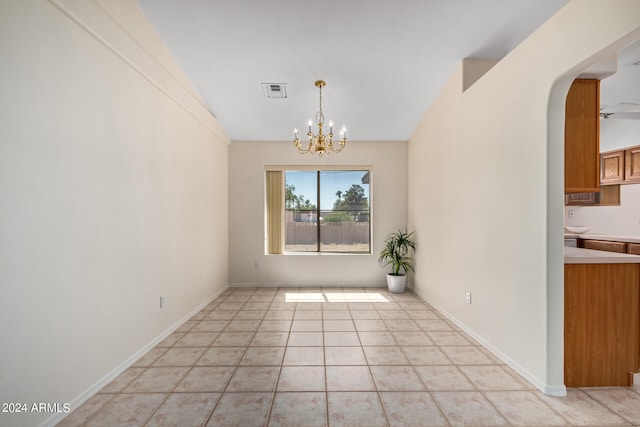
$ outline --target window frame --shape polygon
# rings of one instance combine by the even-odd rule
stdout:
[[[286,251],[286,204],[283,196],[282,211],[283,246],[281,255],[371,255],[373,248],[373,170],[372,165],[290,165],[282,166],[266,166],[264,171],[279,171],[283,173],[283,188],[286,184],[286,173],[298,171],[314,171],[318,173],[318,178],[316,194],[318,198],[316,209],[318,219],[317,224],[317,249],[313,251]],[[322,172],[333,172],[333,171],[356,172],[360,171],[368,173],[368,201],[369,207],[368,212],[369,216],[368,237],[368,250],[362,251],[333,251],[321,250],[321,228],[320,215],[318,211],[322,208],[321,204],[319,200],[321,188],[319,177]]]

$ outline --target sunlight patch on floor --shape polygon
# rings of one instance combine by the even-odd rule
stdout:
[[[381,294],[376,292],[368,293],[356,293],[328,292],[286,292],[286,302],[304,303],[305,302],[313,303],[324,302],[345,302],[349,303],[366,302],[370,303],[375,302],[388,302],[390,301]]]

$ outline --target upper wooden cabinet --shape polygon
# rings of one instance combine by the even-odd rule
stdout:
[[[623,182],[625,173],[625,151],[622,150],[612,152],[602,153],[600,157],[601,161],[600,168],[600,180],[601,185],[619,184]]]
[[[624,151],[625,157],[625,173],[624,180],[627,182],[640,182],[640,146],[630,148]]]
[[[598,192],[600,188],[599,115],[599,80],[585,79],[577,79],[573,83],[567,95],[565,113],[565,193],[588,192]]]

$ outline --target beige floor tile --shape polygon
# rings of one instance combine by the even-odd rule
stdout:
[[[269,426],[288,427],[296,427],[300,426],[309,427],[323,427],[327,425],[326,397],[325,393],[319,393],[307,392],[305,393],[276,393],[274,399],[272,408],[270,413]]]
[[[175,392],[223,392],[229,380],[235,371],[235,367],[193,367],[175,389]]]
[[[270,406],[271,408],[273,393],[224,393],[221,397],[216,407],[207,424],[208,427],[263,427],[267,423]]]
[[[274,391],[275,389],[280,369],[279,367],[238,367],[227,385],[226,392],[265,392]]]
[[[175,387],[184,377],[191,368],[186,367],[152,367],[147,368],[122,391],[126,393],[140,393],[145,392],[149,393],[158,392],[171,392]]]
[[[369,365],[409,365],[409,362],[402,351],[399,346],[368,346],[363,348]]]
[[[320,310],[301,310],[299,309],[295,311],[293,320],[322,320],[323,318],[323,312]]]
[[[525,391],[502,391],[500,392],[488,392],[484,393],[485,397],[493,404],[512,425],[525,427],[526,426],[540,427],[545,426],[560,426],[571,425],[535,395],[535,392]]]
[[[123,390],[127,386],[136,378],[145,371],[145,368],[141,367],[136,368],[132,367],[127,369],[119,375],[113,380],[108,384],[100,390],[100,393],[117,393]]]
[[[157,344],[156,348],[160,348],[169,347],[173,346],[177,341],[185,335],[185,333],[174,332],[168,336],[158,344]]]
[[[417,310],[407,310],[408,317],[414,320],[437,320],[441,319],[440,315],[436,311],[430,310],[425,310],[424,308]]]
[[[436,346],[401,346],[402,350],[412,365],[451,365],[451,360]]]
[[[467,391],[476,390],[476,388],[456,366],[416,366],[415,369],[421,379],[429,391]]]
[[[540,393],[537,396],[562,416],[566,419],[570,421],[572,425],[585,426],[611,426],[628,425],[627,421],[620,417],[592,398],[582,391],[575,389],[568,389],[566,397],[557,397],[547,396]]]
[[[351,313],[352,319],[357,320],[355,319],[362,320],[374,320],[381,319],[380,315],[379,314],[376,310],[352,310]]]
[[[452,332],[428,332],[428,336],[439,346],[468,346],[472,344],[464,337],[464,335],[458,332],[450,331]]]
[[[360,346],[360,341],[357,332],[324,332],[324,346]]]
[[[626,388],[603,388],[597,389],[585,390],[587,394],[606,406],[635,425],[640,425],[640,392]]]
[[[287,345],[290,346],[323,346],[323,332],[290,332],[289,339]]]
[[[239,313],[234,317],[233,321],[244,320],[262,320],[266,314],[266,310],[252,310],[248,309],[237,312]]]
[[[409,317],[407,313],[403,310],[384,310],[379,312],[381,318],[385,320],[409,320]]]
[[[198,320],[202,320],[208,313],[209,315],[210,310],[201,310],[190,318],[189,320],[195,321]]]
[[[322,332],[323,328],[322,320],[293,320],[291,327],[291,332]]]
[[[289,334],[288,332],[256,332],[251,342],[250,341],[250,346],[285,346],[288,340]]]
[[[373,304],[375,309],[379,311],[390,310],[400,310],[401,308],[397,303],[390,301],[386,302],[374,302]]]
[[[212,346],[247,346],[253,337],[254,333],[252,332],[222,332],[213,342]]]
[[[266,312],[269,308],[270,304],[270,300],[269,302],[265,301],[261,302],[255,301],[250,301],[245,304],[243,308],[243,311],[255,311]]]
[[[398,345],[405,346],[420,346],[435,345],[435,343],[429,338],[425,332],[419,331],[396,331],[392,333],[394,338]]]
[[[376,391],[375,385],[368,366],[326,366],[326,371],[327,391]]]
[[[250,298],[250,294],[233,294],[226,298],[224,302],[227,303],[233,303],[231,302],[237,303],[241,302],[243,303],[247,302]]]
[[[268,311],[267,311],[264,317],[264,320],[275,320],[273,321],[282,320],[287,320],[289,321],[293,319],[294,315],[294,311],[290,309],[284,310],[277,310],[272,308]]]
[[[492,360],[476,347],[472,346],[451,346],[453,347],[442,346],[440,348],[451,360],[455,365],[489,365],[494,364]]]
[[[122,426],[142,426],[151,416],[166,398],[166,394],[156,393],[146,393],[142,394],[121,394],[117,395],[91,418],[86,424],[87,427]]]
[[[340,310],[344,311],[349,309],[347,303],[345,302],[331,301],[328,296],[327,299],[329,299],[329,302],[326,302],[322,303],[322,310],[325,311],[329,311]]]
[[[205,351],[197,363],[198,366],[233,366],[237,365],[246,351],[246,347],[211,347]]]
[[[203,347],[173,347],[168,349],[165,353],[156,360],[152,366],[156,367],[163,366],[167,367],[170,366],[194,366],[198,360],[207,349]]]
[[[356,331],[353,321],[350,319],[347,320],[323,320],[323,329],[326,333],[326,331]]]
[[[415,320],[418,325],[423,331],[430,332],[450,332],[455,330],[443,319],[422,319],[420,320]]]
[[[281,366],[285,350],[285,347],[249,347],[245,353],[240,363],[241,366],[251,365],[256,366]]]
[[[421,331],[421,329],[414,320],[385,320],[385,324],[387,325],[388,330],[393,332],[408,331],[415,331],[413,332]]]
[[[328,417],[329,425],[333,427],[350,426],[365,426],[369,427],[388,426],[388,424],[378,394],[374,392],[328,392]]]
[[[528,388],[524,383],[508,373],[502,366],[462,366],[458,367],[474,385],[480,390],[498,390],[502,391],[511,390],[527,390]]]
[[[192,426],[201,426],[205,424],[220,396],[220,393],[176,393],[170,395],[145,426],[146,427]]]
[[[167,347],[155,347],[149,351],[134,363],[131,367],[147,367],[151,365],[163,354],[167,351]]]
[[[259,328],[258,327],[258,332],[264,332],[268,331],[271,332],[275,331],[284,332],[288,332],[291,327],[292,321],[286,320],[263,320]]]
[[[283,365],[290,366],[303,366],[324,365],[324,351],[323,347],[287,347],[285,351],[285,357],[284,355]]]
[[[381,392],[380,397],[389,422],[392,427],[444,427],[449,426],[448,422],[431,397],[429,393],[425,392]]]
[[[321,366],[283,366],[280,372],[277,388],[278,391],[285,391],[289,392],[300,391],[325,391],[325,368]]]
[[[323,313],[323,319],[326,320],[348,320],[353,319],[349,310],[325,310]]]
[[[301,303],[297,303],[296,310],[297,311],[318,311],[322,312],[322,302],[299,302]],[[323,296],[322,299],[324,299]]]
[[[387,331],[381,331],[379,332],[358,332],[358,333],[362,346],[397,346],[398,344],[394,338],[392,333]]]
[[[176,330],[176,332],[187,332],[191,330],[198,322],[198,321],[189,320],[184,323],[179,327]]]
[[[188,332],[179,340],[174,344],[174,347],[208,347],[217,337],[220,334],[216,332]]]
[[[353,321],[355,325],[356,330],[359,332],[371,332],[388,331],[386,323],[381,319],[354,319]]]
[[[286,302],[276,301],[274,298],[274,302],[272,302],[269,308],[269,311],[282,311],[293,312],[296,308],[296,303],[292,302]],[[285,314],[286,317],[289,314]]]
[[[204,321],[222,321],[226,320],[228,321],[234,318],[237,313],[237,311],[233,311],[215,310],[208,314],[203,320]]]
[[[83,426],[95,414],[112,400],[113,400],[116,395],[112,394],[96,394],[90,398],[79,407],[77,408],[71,408],[72,412],[61,421],[56,427],[76,427]]]
[[[508,426],[509,424],[505,419],[480,392],[434,392],[432,396],[447,419],[452,426]]]
[[[230,322],[227,320],[203,320],[196,325],[192,328],[191,332],[222,332],[226,326]]]
[[[261,320],[238,320],[236,316],[232,322],[231,320],[225,328],[225,332],[253,332],[257,330],[261,323]]]
[[[349,302],[347,303],[348,307],[352,312],[355,311],[373,311],[375,310],[373,304],[369,302],[363,302],[365,301],[361,302]]]
[[[352,347],[324,347],[325,353],[325,365],[366,365],[367,363],[362,348],[360,347],[350,346]]]
[[[410,366],[371,366],[370,369],[376,386],[379,391],[425,391],[426,389],[415,370]]]

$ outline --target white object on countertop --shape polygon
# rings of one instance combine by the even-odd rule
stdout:
[[[585,233],[591,229],[591,226],[571,226],[565,225],[565,230],[571,233],[580,234],[581,234]]]

